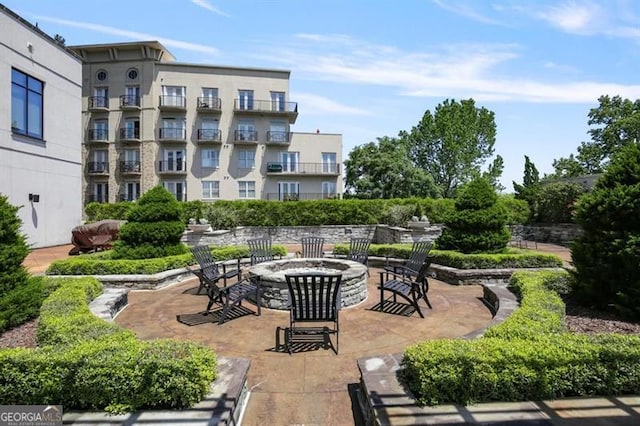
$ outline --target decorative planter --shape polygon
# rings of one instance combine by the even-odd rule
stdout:
[[[205,232],[210,228],[210,224],[188,224],[188,229],[196,233],[201,233]]]

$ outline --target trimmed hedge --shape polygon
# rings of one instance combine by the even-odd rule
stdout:
[[[153,274],[173,269],[182,268],[196,263],[191,253],[159,258],[130,260],[118,259],[110,259],[109,252],[101,252],[96,254],[87,254],[52,262],[46,271],[47,275],[106,275]],[[248,258],[250,254],[249,248],[244,246],[236,247],[212,248],[211,251],[215,259],[221,261],[242,258]],[[275,256],[285,256],[287,252],[285,246],[275,245],[272,249]]]
[[[92,278],[58,279],[60,287],[49,296],[42,305],[41,318],[37,336],[40,347],[35,349],[24,348],[0,350],[0,399],[5,404],[61,404],[70,409],[105,409],[112,412],[130,411],[141,408],[183,408],[193,405],[205,396],[216,376],[216,357],[209,348],[195,344],[166,340],[147,342],[138,340],[133,333],[95,317],[88,308],[88,301],[102,291],[101,283]]]
[[[596,395],[617,395],[637,392],[640,387],[640,336],[609,334],[592,336],[564,333],[562,319],[564,307],[557,295],[546,287],[558,285],[554,281],[567,279],[568,273],[546,272],[517,272],[512,277],[511,284],[521,295],[521,308],[502,323],[488,330],[483,338],[472,340],[452,339],[422,342],[411,346],[405,351],[400,374],[401,380],[411,391],[419,404],[430,405],[449,403],[469,404],[475,402],[537,400],[573,396]]]
[[[57,280],[47,280],[43,277],[30,277],[25,285],[22,285],[13,289],[0,298],[0,332],[17,326],[37,317],[38,317],[42,303],[48,295],[58,287]]]
[[[550,268],[562,266],[562,260],[555,255],[519,249],[508,248],[505,253],[480,254],[465,254],[453,251],[431,249],[432,263],[462,269],[489,269],[512,268]],[[369,251],[369,256],[378,257],[408,258],[411,252],[412,244],[371,244]],[[346,255],[349,250],[349,244],[335,244],[333,250],[333,254]]]

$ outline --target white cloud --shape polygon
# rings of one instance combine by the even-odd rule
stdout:
[[[229,15],[210,3],[206,0],[191,0],[191,2],[197,6],[222,16],[228,17],[231,15]]]
[[[520,58],[519,46],[506,44],[483,45],[473,44],[461,44],[436,48],[421,52],[405,52],[393,47],[369,44],[343,36],[305,35],[298,36],[291,46],[279,45],[277,52],[269,52],[270,57],[291,68],[298,77],[344,83],[386,86],[405,96],[462,98],[467,97],[488,100],[563,103],[591,103],[603,94],[618,95],[630,98],[637,98],[640,91],[640,85],[629,85],[592,81],[580,81],[550,82],[527,79],[501,72],[502,66]],[[329,37],[333,43],[325,43]]]
[[[304,109],[299,111],[305,115],[333,115],[337,114],[348,115],[371,115],[368,111],[342,104],[322,96],[308,93],[293,93],[292,96],[300,105],[304,105]]]
[[[170,47],[214,55],[218,55],[219,51],[217,48],[210,46],[171,39],[155,35],[127,30],[117,28],[103,25],[85,22],[65,20],[46,16],[35,16],[39,20],[49,22],[65,26],[84,29],[87,30],[116,36],[137,41],[140,40],[155,40],[160,42],[167,47]]]
[[[477,10],[469,3],[464,3],[459,1],[447,0],[432,0],[434,4],[435,4],[441,8],[453,13],[457,14],[475,21],[492,25],[505,25],[504,23],[496,19],[488,17]],[[494,5],[493,9],[498,11],[502,10],[500,5]],[[474,3],[472,4],[476,5],[479,3]]]

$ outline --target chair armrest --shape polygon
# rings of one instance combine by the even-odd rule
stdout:
[[[389,281],[389,276],[393,276],[393,279],[398,280],[399,278],[399,280],[408,284],[415,284],[415,281],[413,280],[411,276],[402,273],[398,273],[388,270],[383,271],[379,272],[381,280],[381,284],[385,281]]]

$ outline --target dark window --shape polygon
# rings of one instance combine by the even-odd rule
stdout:
[[[104,81],[107,79],[107,75],[106,71],[102,70],[101,70],[97,72],[96,77],[98,81]]]
[[[128,72],[128,78],[131,80],[136,80],[138,76],[138,71],[135,69],[130,69]]]
[[[21,134],[36,138],[43,139],[43,82],[32,77],[15,69],[12,69],[12,131]]]

